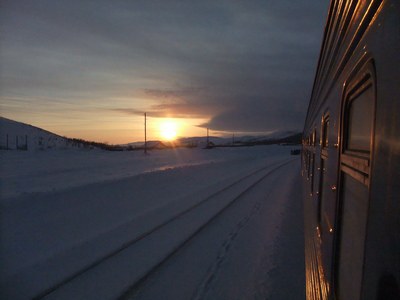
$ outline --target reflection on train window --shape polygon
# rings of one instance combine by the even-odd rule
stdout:
[[[316,131],[314,128],[312,135],[312,146],[315,146],[316,144]]]
[[[373,91],[371,87],[370,87],[360,94],[353,100],[350,101],[349,105],[347,119],[348,117],[348,132],[346,140],[346,144],[348,150],[357,151],[370,151],[370,145],[373,115],[373,108],[374,104],[373,97]]]
[[[338,299],[359,299],[359,293],[361,289],[362,272],[364,255],[364,242],[366,233],[366,229],[368,205],[368,187],[343,172],[342,191],[342,221],[339,264],[338,269],[340,275],[338,285]]]

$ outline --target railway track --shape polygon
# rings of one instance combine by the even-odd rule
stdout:
[[[193,239],[199,233],[226,210],[258,184],[272,173],[292,161],[293,159],[286,160],[263,167],[245,175],[189,207],[182,210],[155,226],[136,236],[105,255],[66,277],[61,281],[35,295],[32,299],[98,299],[98,297],[105,299],[126,299],[144,281],[173,255]]]

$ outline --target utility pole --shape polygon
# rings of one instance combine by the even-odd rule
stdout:
[[[144,116],[144,134],[145,138],[144,149],[144,154],[147,154],[147,116],[145,111]]]

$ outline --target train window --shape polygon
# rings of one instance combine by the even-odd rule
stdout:
[[[371,87],[369,87],[354,99],[349,102],[349,106],[347,111],[348,115],[347,114],[348,125],[346,126],[348,129],[348,133],[346,139],[346,149],[353,151],[364,151],[369,152],[370,148],[370,144],[371,138],[373,108],[374,104],[373,97],[373,91]]]
[[[371,73],[366,73],[354,86],[350,87],[350,91],[346,95],[343,108],[343,122],[342,139],[344,142],[342,149],[341,162],[341,169],[360,181],[365,184],[369,183],[370,151],[371,147],[374,118],[375,94]]]

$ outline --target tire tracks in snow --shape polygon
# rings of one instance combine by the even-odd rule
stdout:
[[[219,217],[229,208],[270,175],[279,169],[294,161],[294,159],[290,159],[283,162],[278,163],[268,167],[262,168],[263,170],[272,167],[269,171],[255,181],[235,197],[229,201],[227,205],[226,205],[213,216],[208,221],[202,225],[180,245],[166,257],[161,261],[140,280],[137,282],[118,299],[123,300],[133,299],[135,295],[140,294],[140,289],[145,286],[148,279],[157,272],[159,268],[163,265],[174,255],[194,239],[198,236],[198,234],[207,228],[209,224],[216,220]],[[207,273],[205,278],[198,289],[197,292],[192,299],[199,300],[207,293],[208,287],[212,284],[214,279],[218,272],[218,270],[225,260],[230,249],[233,243],[240,232],[248,223],[255,214],[261,209],[262,205],[261,201],[257,201],[249,214],[240,220],[224,242],[219,250],[218,257],[214,264]]]
[[[258,213],[262,205],[261,201],[257,201],[251,210],[249,214],[244,217],[240,220],[229,234],[227,239],[223,242],[218,252],[217,258],[213,264],[208,270],[206,275],[203,280],[199,285],[194,295],[191,299],[194,300],[199,300],[203,299],[208,292],[210,287],[214,282],[220,268],[227,258],[230,249],[232,245],[236,238],[242,230],[248,223],[256,213]]]
[[[221,245],[217,253],[217,257],[209,268],[204,276],[202,281],[198,285],[196,289],[191,298],[191,300],[196,300],[207,299],[207,296],[211,288],[215,283],[218,277],[219,272],[225,261],[229,258],[228,254],[232,246],[241,232],[241,231],[245,229],[248,224],[253,218],[259,212],[263,206],[264,201],[258,199],[253,205],[250,211],[246,215],[241,218],[231,230]],[[267,176],[264,176],[259,182],[265,179]],[[285,166],[287,164],[283,164],[281,167]],[[275,171],[281,168],[277,168],[273,171]],[[273,172],[270,172],[268,175]]]

